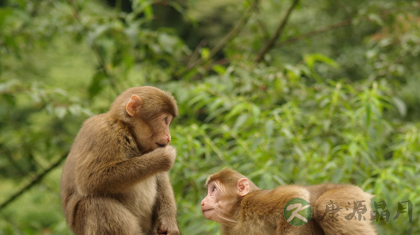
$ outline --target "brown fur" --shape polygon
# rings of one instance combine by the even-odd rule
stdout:
[[[223,169],[223,170],[210,176],[206,182],[206,186],[213,187],[224,187],[224,189],[215,189],[219,194],[211,192],[212,188],[209,188],[209,194],[203,200],[202,205],[204,216],[221,223],[221,235],[238,235],[242,234],[265,235],[273,234],[280,235],[302,234],[325,235],[341,234],[358,235],[362,234],[371,235],[376,234],[375,228],[370,222],[370,199],[374,196],[365,192],[356,186],[340,184],[324,184],[312,186],[304,186],[294,185],[280,186],[272,190],[260,190],[254,184],[245,177],[237,172],[229,169]],[[302,198],[310,203],[312,210],[312,217],[305,225],[295,226],[288,223],[284,217],[283,210],[287,202],[294,198]],[[353,212],[353,202],[365,200],[364,204],[368,210],[363,214],[366,220],[361,219],[361,221],[354,219],[348,220],[344,217]],[[338,213],[337,221],[330,220],[326,217],[322,218],[327,206],[331,200],[339,205],[341,209]],[[241,180],[245,183],[249,181],[249,191],[245,191],[243,196],[238,195]]]
[[[242,178],[246,178],[247,177],[233,170],[226,168],[224,168],[224,169],[220,171],[209,176],[207,180],[206,181],[206,188],[210,182],[217,181],[221,182],[222,184],[227,186],[227,188],[231,188],[236,187],[238,180]],[[250,191],[259,190],[259,189],[255,184],[250,181]]]
[[[157,88],[149,87],[136,87],[127,90],[118,97],[107,113],[94,116],[85,121],[74,142],[64,167],[61,182],[61,192],[62,204],[67,222],[73,231],[79,235],[108,234],[135,235],[158,234],[158,230],[172,234],[179,234],[176,218],[176,206],[172,189],[169,180],[168,172],[172,167],[176,154],[175,148],[166,144],[170,142],[169,124],[173,117],[177,115],[176,103],[173,97]]]

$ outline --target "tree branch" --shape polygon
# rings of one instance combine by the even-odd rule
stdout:
[[[293,37],[281,42],[279,42],[275,45],[287,44],[288,43],[293,43],[301,40],[307,38],[331,31],[339,28],[348,26],[352,24],[353,24],[353,19],[347,19],[331,25],[306,33]],[[379,15],[383,18],[393,13],[400,12],[408,11],[409,10],[413,10],[413,7],[409,7],[411,8],[399,8],[384,12]],[[361,17],[357,19],[361,20],[359,21],[370,21],[369,17]],[[420,9],[420,4],[419,4],[414,7],[416,11],[419,7]]]
[[[250,17],[252,12],[256,9],[258,2],[258,0],[252,0],[252,2],[250,6],[243,15],[239,21],[231,31],[221,40],[217,43],[215,47],[211,49],[209,56],[205,59],[199,59],[193,63],[190,63],[187,67],[187,68],[176,74],[174,77],[178,78],[190,71],[196,67],[201,65],[208,61],[212,58],[226,46],[235,37],[241,32],[248,21]]]
[[[61,164],[62,161],[67,157],[68,153],[67,153],[65,154],[64,154],[46,169],[40,173],[32,180],[28,183],[22,188],[11,196],[6,201],[1,204],[0,205],[0,210],[7,206],[8,205],[22,195],[28,190],[32,187],[38,183],[51,171]]]
[[[187,67],[191,67],[190,66],[193,62],[194,61],[198,59],[199,57],[199,52],[207,43],[207,41],[203,40],[196,46],[196,47],[194,51],[191,55],[188,61],[187,66]]]
[[[120,94],[121,93],[121,89],[119,89],[118,85],[115,80],[115,76],[111,73],[107,67],[107,63],[105,58],[99,46],[95,40],[92,43],[91,48],[94,53],[98,59],[98,67],[103,70],[104,73],[110,82],[111,84],[111,88],[116,94]],[[79,8],[76,3],[72,0],[67,0],[71,6],[71,7],[73,11],[73,16],[82,26],[85,30],[89,30],[88,29],[83,23],[81,19],[80,14]],[[116,10],[118,11],[118,6],[116,6]],[[120,1],[119,1],[115,4],[119,4]]]
[[[288,39],[284,41],[278,43],[278,44],[282,44],[291,43],[302,40],[302,39],[318,35],[329,31],[343,27],[348,26],[352,24],[352,20],[345,20],[328,26],[323,28],[318,29],[304,34],[294,37]]]
[[[266,53],[271,49],[272,49],[275,44],[276,41],[281,35],[284,30],[284,29],[291,14],[291,13],[296,6],[298,4],[299,0],[293,0],[293,2],[292,4],[287,11],[285,16],[284,17],[280,22],[278,26],[274,35],[263,48],[258,54],[256,60],[255,58],[255,62],[260,62]]]
[[[235,27],[220,41],[218,43],[210,52],[210,56],[209,57],[211,58],[224,48],[228,43],[232,41],[232,39],[238,35],[242,30],[248,21],[254,9],[256,8],[258,0],[253,0],[250,6],[244,14],[243,16]]]

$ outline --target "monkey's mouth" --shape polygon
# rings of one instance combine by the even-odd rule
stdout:
[[[165,144],[156,143],[157,146],[160,147],[165,147],[167,145]]]
[[[214,208],[209,208],[211,209],[204,209],[206,210],[203,209],[202,211],[203,213],[214,210]]]

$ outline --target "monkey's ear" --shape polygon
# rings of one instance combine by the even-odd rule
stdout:
[[[140,108],[143,103],[140,97],[136,95],[132,95],[130,99],[126,105],[126,111],[129,115],[133,117],[134,116],[139,112]]]
[[[242,197],[248,194],[250,190],[249,183],[249,179],[245,178],[242,178],[238,180],[237,185],[238,195]]]

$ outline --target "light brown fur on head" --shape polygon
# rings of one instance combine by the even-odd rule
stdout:
[[[173,96],[166,92],[154,87],[148,86],[143,86],[139,87],[134,87],[128,89],[118,96],[116,100],[112,104],[110,108],[110,112],[114,115],[128,122],[130,116],[126,112],[126,104],[130,99],[132,95],[137,95],[142,101],[142,109],[149,111],[147,112],[140,112],[140,116],[144,121],[148,121],[156,116],[160,113],[165,112],[170,114],[175,117],[178,116],[178,108],[175,100]]]
[[[228,168],[225,168],[220,171],[211,175],[207,178],[205,186],[208,187],[209,182],[218,181],[228,187],[226,188],[236,187],[238,180],[243,178],[247,178],[247,177],[235,171]],[[251,180],[250,183],[250,192],[254,191],[259,189]]]

